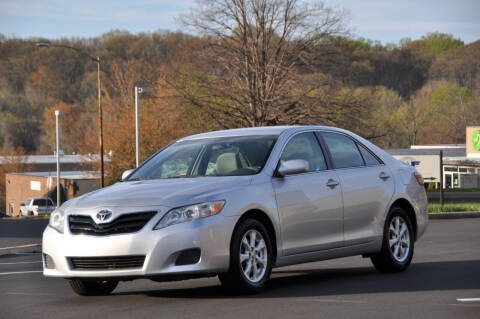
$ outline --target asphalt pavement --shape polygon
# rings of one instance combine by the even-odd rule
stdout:
[[[375,271],[368,258],[352,257],[275,269],[269,287],[265,292],[251,296],[237,296],[226,294],[216,278],[199,279],[180,282],[160,283],[144,280],[120,283],[112,295],[101,297],[79,297],[71,291],[65,280],[44,278],[41,272],[42,266],[40,254],[20,254],[0,257],[0,318],[254,318],[476,318],[480,318],[480,219],[460,219],[456,220],[432,220],[426,234],[417,244],[413,263],[406,272],[395,274],[381,274]]]
[[[0,248],[23,245],[41,243],[41,237],[44,229],[48,224],[49,220],[45,218],[25,219],[3,218],[0,221]]]

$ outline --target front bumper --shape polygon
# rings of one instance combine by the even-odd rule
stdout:
[[[133,233],[103,236],[77,235],[70,234],[67,223],[63,234],[48,226],[43,233],[43,253],[49,255],[54,263],[54,269],[47,269],[44,262],[44,276],[71,278],[105,278],[116,277],[120,278],[139,277],[151,277],[169,275],[182,275],[218,273],[227,271],[229,266],[229,249],[231,236],[236,221],[235,217],[225,217],[220,214],[174,225],[158,230],[151,230],[162,216],[154,216],[139,232]],[[142,268],[122,269],[82,270],[72,269],[67,257],[92,257],[125,256],[130,255],[145,255],[145,261]],[[200,260],[194,264],[178,266],[174,264],[179,252],[190,248],[201,248]]]

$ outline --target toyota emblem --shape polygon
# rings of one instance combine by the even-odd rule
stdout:
[[[103,209],[98,212],[96,216],[98,220],[102,222],[106,221],[111,218],[112,214],[112,211],[108,209]]]

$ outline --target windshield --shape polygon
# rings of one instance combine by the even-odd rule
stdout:
[[[176,178],[187,177],[212,176],[229,176],[252,175],[257,174],[264,166],[277,137],[278,136],[243,136],[215,138],[210,138],[177,142],[172,144],[154,156],[130,176],[127,180]]]

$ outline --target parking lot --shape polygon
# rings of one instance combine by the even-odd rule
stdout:
[[[181,282],[160,283],[144,280],[121,283],[111,296],[99,297],[79,297],[73,293],[65,280],[44,278],[41,272],[42,266],[40,253],[0,256],[0,318],[150,318],[154,317],[173,318],[343,318],[480,318],[480,218],[451,220],[432,220],[425,236],[417,243],[414,260],[408,271],[397,274],[381,274],[375,271],[368,259],[353,257],[275,269],[269,289],[257,295],[249,296],[232,296],[224,291],[215,277]],[[7,238],[1,233],[3,247],[8,240],[19,242],[18,238]]]

